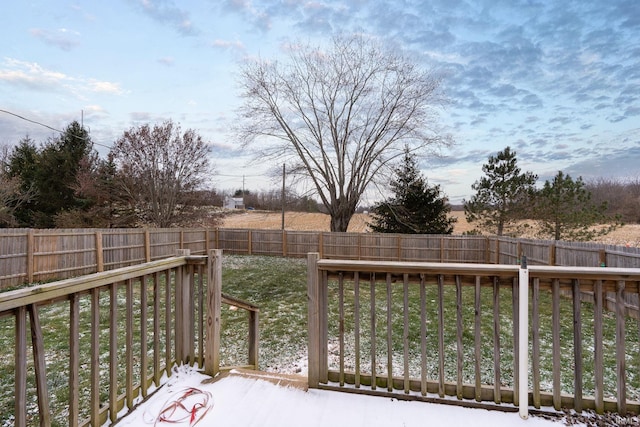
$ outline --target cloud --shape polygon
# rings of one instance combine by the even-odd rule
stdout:
[[[71,79],[63,73],[46,70],[38,64],[5,57],[0,73],[0,80],[11,84],[15,84],[37,90],[46,90],[49,88],[56,88],[61,86]]]
[[[238,14],[253,25],[265,33],[270,30],[272,25],[270,17],[265,10],[262,10],[255,6],[251,0],[225,0],[222,4],[222,9],[228,12]]]
[[[134,1],[139,5],[144,13],[154,20],[162,24],[167,24],[173,27],[179,33],[185,36],[192,36],[197,35],[201,32],[193,25],[189,13],[178,7],[170,0],[138,0]]]
[[[94,92],[99,92],[106,93],[115,94],[119,95],[124,93],[119,84],[111,82],[99,81],[93,80],[87,81],[87,86]]]
[[[151,113],[147,112],[131,112],[129,114],[131,121],[138,123],[141,122],[147,122],[145,123],[151,122],[155,119],[156,119]]]
[[[78,32],[63,28],[55,30],[49,30],[37,28],[33,28],[29,30],[31,35],[49,45],[57,47],[65,51],[69,51],[78,46],[80,43],[79,39],[80,35]]]
[[[245,47],[243,43],[238,40],[233,41],[227,40],[217,39],[211,42],[211,46],[217,49],[230,50],[245,51]]]
[[[85,105],[83,108],[84,113],[85,117],[101,116],[105,116],[109,114],[108,113],[102,106],[98,105]]]
[[[175,61],[173,57],[162,57],[164,58],[160,58],[156,61],[159,63],[166,66],[173,66],[175,62]]]
[[[624,150],[613,150],[606,155],[589,158],[575,163],[567,167],[565,171],[572,176],[582,176],[584,180],[599,178],[603,177],[608,178],[617,178],[621,179],[630,178],[638,178],[638,168],[637,166],[640,162],[640,146],[632,148],[627,148]]]
[[[125,93],[118,83],[83,78],[70,76],[63,73],[46,69],[37,63],[18,60],[11,58],[5,58],[3,62],[0,66],[0,82],[5,82],[10,84],[24,87],[28,89],[37,91],[54,92],[69,91],[79,97],[83,96],[85,92],[106,93],[120,95]]]

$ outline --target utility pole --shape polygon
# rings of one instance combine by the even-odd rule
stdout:
[[[245,209],[246,211],[245,198],[245,176],[243,173],[242,180],[242,201],[243,209]]]
[[[284,230],[285,226],[285,184],[286,168],[284,163],[283,162],[282,179],[282,192],[281,196],[282,202],[282,214],[281,229]]]

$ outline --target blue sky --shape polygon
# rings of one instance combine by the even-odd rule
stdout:
[[[321,43],[334,33],[363,32],[405,49],[416,61],[445,75],[444,86],[450,103],[440,110],[440,122],[452,136],[456,145],[420,162],[429,183],[439,184],[454,203],[472,195],[471,184],[482,176],[481,167],[488,157],[509,145],[515,150],[521,167],[539,175],[541,183],[559,170],[588,180],[595,177],[640,178],[640,4],[635,0],[589,0],[571,1],[493,0],[481,1],[447,0],[419,1],[404,0],[298,1],[227,0],[223,1],[122,0],[98,1],[25,0],[5,3],[0,19],[0,108],[62,130],[70,121],[83,119],[102,155],[123,131],[137,124],[174,120],[186,128],[194,128],[212,144],[212,159],[218,173],[212,181],[220,189],[241,188],[243,175],[248,189],[279,188],[267,176],[267,166],[247,165],[249,154],[238,149],[229,130],[240,102],[236,77],[240,62],[249,55],[284,59],[283,44],[298,40]],[[0,112],[0,144],[12,146],[27,134],[39,143],[54,135],[54,131]],[[379,196],[372,192],[364,204]]]

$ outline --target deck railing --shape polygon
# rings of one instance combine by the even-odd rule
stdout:
[[[530,303],[526,320],[531,327],[523,338],[519,333],[519,265],[378,262],[319,259],[319,254],[308,254],[309,339],[309,386],[377,394],[392,393],[397,397],[469,404],[492,404],[508,410],[516,410],[520,402],[518,374],[524,369],[527,374],[527,404],[536,407],[593,409],[599,413],[606,411],[639,413],[640,405],[640,322],[626,315],[625,296],[640,292],[640,269],[530,266],[527,286]],[[527,340],[529,366],[519,366],[519,339]],[[615,293],[616,312],[605,312],[604,297],[607,292]],[[593,293],[594,303],[581,301],[580,294]]]
[[[130,410],[168,377],[177,363],[204,366],[207,373],[214,374],[225,368],[220,366],[220,315],[222,302],[249,311],[249,336],[248,362],[250,367],[257,368],[258,308],[221,293],[222,251],[214,250],[207,256],[190,256],[186,250],[177,256],[143,264],[8,292],[0,294],[0,325],[4,331],[15,330],[2,344],[0,352],[2,374],[0,378],[15,377],[14,388],[4,382],[0,383],[0,424],[17,426],[36,425],[86,425],[99,426],[108,421],[115,422],[124,409]]]

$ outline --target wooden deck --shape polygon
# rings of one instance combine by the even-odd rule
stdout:
[[[117,426],[162,425],[195,425],[186,421],[177,423],[173,421],[157,422],[158,415],[171,404],[176,397],[183,395],[185,389],[194,388],[207,394],[210,408],[194,415],[197,425],[207,426],[268,427],[299,427],[350,426],[383,427],[396,426],[421,427],[425,425],[455,427],[472,425],[482,427],[486,426],[499,427],[513,426],[540,427],[557,427],[558,423],[536,417],[523,420],[517,414],[429,403],[314,389],[305,390],[307,377],[243,371],[220,374],[215,380],[186,369],[173,375],[170,380],[146,401],[118,422]],[[192,404],[185,404],[188,409],[192,408]],[[181,414],[175,413],[174,417],[179,418]]]

